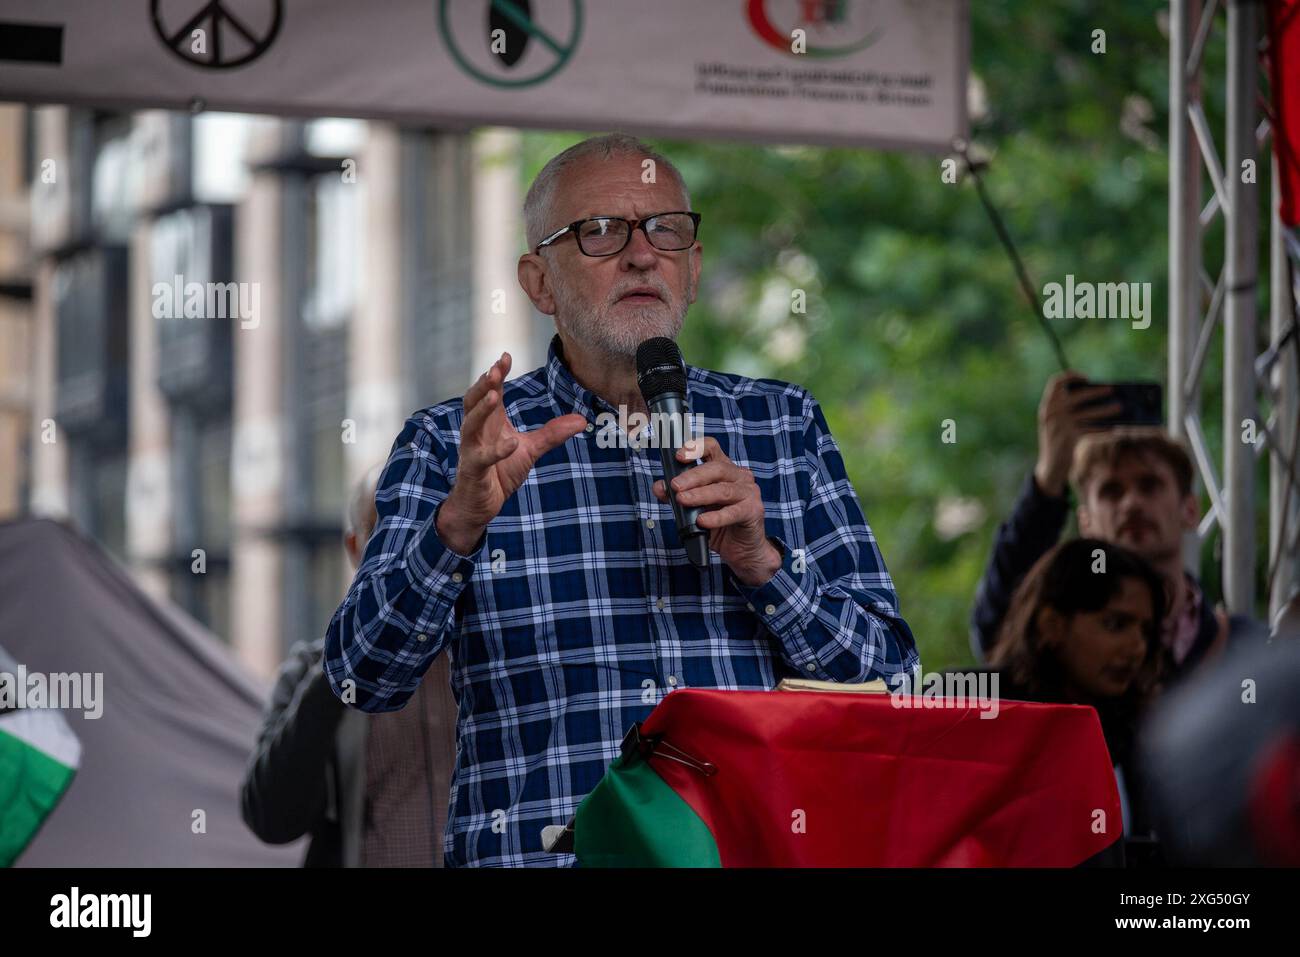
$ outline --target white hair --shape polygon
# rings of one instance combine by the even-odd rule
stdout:
[[[381,462],[373,466],[355,483],[349,496],[345,512],[345,534],[356,532],[358,539],[368,539],[374,528],[374,523],[369,520],[370,513],[375,509],[375,498],[378,482],[384,466]]]
[[[680,188],[688,210],[690,205],[689,195],[683,176],[670,160],[639,139],[629,134],[615,132],[586,139],[556,155],[539,172],[527,192],[523,206],[523,214],[529,251],[534,250],[547,234],[562,225],[553,222],[554,210],[558,182],[564,171],[579,161],[589,158],[609,159],[614,156],[637,155],[653,160],[657,170],[667,171]]]

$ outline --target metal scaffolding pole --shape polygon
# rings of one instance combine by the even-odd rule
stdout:
[[[1187,389],[1195,339],[1200,323],[1200,163],[1189,107],[1200,99],[1200,64],[1192,64],[1193,34],[1201,18],[1201,0],[1172,0],[1170,13],[1169,208],[1169,310],[1167,394],[1169,431],[1177,438],[1187,439],[1186,413],[1199,409],[1199,388]],[[1192,573],[1198,573],[1200,543],[1198,535],[1189,532],[1184,541],[1184,563]]]
[[[1300,584],[1300,486],[1297,482],[1297,454],[1300,450],[1300,375],[1297,371],[1297,303],[1300,239],[1279,221],[1280,175],[1273,164],[1270,200],[1270,349],[1259,358],[1259,248],[1260,182],[1267,165],[1269,125],[1257,122],[1262,6],[1253,0],[1227,0],[1226,151],[1222,164],[1201,100],[1205,49],[1213,31],[1220,0],[1170,0],[1170,147],[1168,400],[1170,433],[1187,441],[1211,505],[1185,548],[1186,564],[1195,571],[1201,548],[1218,526],[1222,535],[1222,591],[1229,612],[1254,615],[1259,582],[1256,486],[1258,459],[1266,449],[1269,455],[1268,611],[1272,616]],[[1202,424],[1202,376],[1221,320],[1223,325],[1222,484]],[[1224,267],[1216,279],[1205,272],[1202,247],[1206,229],[1219,214],[1224,217]],[[1260,421],[1261,394],[1270,397],[1270,421]],[[1203,176],[1213,185],[1209,201],[1201,205]]]
[[[1300,490],[1291,485],[1291,466],[1295,463],[1297,451],[1297,415],[1300,410],[1300,382],[1297,375],[1295,328],[1296,312],[1289,256],[1285,241],[1285,229],[1279,215],[1281,200],[1280,170],[1275,159],[1273,163],[1270,227],[1270,356],[1269,382],[1273,395],[1273,412],[1270,445],[1275,444],[1275,454],[1270,457],[1269,557],[1277,565],[1269,592],[1269,618],[1273,619],[1296,587],[1295,545],[1300,527]]]
[[[1226,186],[1225,231],[1225,291],[1223,449],[1226,516],[1221,517],[1223,529],[1223,586],[1225,603],[1230,613],[1253,614],[1255,600],[1255,446],[1242,438],[1249,420],[1257,433],[1263,430],[1258,420],[1254,361],[1258,350],[1256,305],[1258,273],[1258,181],[1260,176],[1256,135],[1259,56],[1258,4],[1250,0],[1230,0],[1227,12]],[[1255,176],[1243,175],[1248,161],[1256,166]]]

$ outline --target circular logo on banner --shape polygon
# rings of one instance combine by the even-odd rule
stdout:
[[[270,47],[278,34],[283,16],[282,0],[212,0],[208,3],[197,0],[150,0],[154,29],[162,43],[175,55],[193,65],[213,69],[227,69],[241,66],[258,58]]]
[[[438,0],[438,26],[443,40],[454,61],[468,74],[484,83],[500,87],[521,87],[535,85],[548,79],[568,62],[579,42],[583,24],[583,0],[444,0]]]
[[[879,39],[884,29],[872,25],[877,0],[748,0],[746,14],[752,30],[767,44],[787,54],[814,57],[837,57],[850,55],[868,47]],[[806,50],[796,54],[793,48],[795,29],[802,30],[806,41]]]

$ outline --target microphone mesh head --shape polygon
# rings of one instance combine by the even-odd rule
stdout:
[[[685,395],[687,378],[685,364],[679,348],[673,340],[666,337],[658,337],[644,341],[637,348],[636,361],[638,382],[643,398],[648,403],[658,396],[668,392],[677,392]]]

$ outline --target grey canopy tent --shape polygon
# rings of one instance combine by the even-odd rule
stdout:
[[[153,600],[136,586],[127,572],[94,543],[58,521],[39,519],[0,523],[0,645],[31,674],[102,673],[102,715],[90,719],[83,710],[64,709],[62,713],[81,743],[81,766],[63,798],[17,862],[17,866],[295,866],[302,858],[302,846],[269,847],[261,844],[245,827],[239,814],[239,787],[258,727],[265,691],[239,667],[221,641],[176,608]]]

